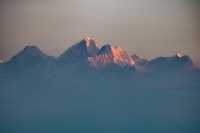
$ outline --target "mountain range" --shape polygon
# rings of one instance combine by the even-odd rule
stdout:
[[[124,50],[117,46],[112,47],[109,43],[100,48],[98,44],[90,37],[86,37],[78,43],[72,46],[57,58],[48,55],[44,53],[38,48],[35,46],[26,46],[24,49],[14,56],[7,62],[1,61],[1,64],[5,65],[5,67],[10,66],[8,67],[13,67],[21,69],[25,69],[30,67],[34,67],[36,65],[48,63],[50,62],[56,64],[60,64],[67,65],[71,64],[82,63],[96,69],[105,69],[110,66],[117,67],[122,70],[128,68],[137,70],[141,72],[146,72],[151,70],[158,71],[174,69],[178,70],[182,69],[189,70],[198,69],[194,64],[191,58],[188,56],[178,53],[171,57],[159,57],[149,61],[140,57],[136,55],[129,56]]]
[[[200,69],[196,67],[192,60],[189,56],[178,53],[170,57],[160,57],[150,60],[144,59],[136,55],[129,56],[124,50],[119,47],[108,44],[101,47],[90,37],[86,37],[76,44],[67,49],[64,53],[57,57],[49,56],[35,46],[27,46],[6,62],[0,62],[0,133],[12,133],[27,132],[31,133],[46,132],[65,132],[76,133],[85,132],[89,133],[100,132],[108,133],[112,132],[119,133],[126,133],[137,132],[142,133],[151,132],[158,133],[162,132],[179,133],[198,133],[200,130],[200,114],[199,116],[200,107],[199,103],[200,99]]]
[[[150,60],[144,59],[136,55],[129,56],[124,50],[117,46],[112,46],[109,44],[103,45],[101,48],[91,37],[85,37],[84,39],[69,48],[59,56],[57,57],[50,56],[41,51],[40,49],[35,46],[26,46],[23,50],[19,52],[8,61],[0,63],[0,77],[2,81],[8,82],[10,81],[5,79],[14,79],[19,77],[23,79],[26,78],[26,79],[30,78],[30,81],[34,81],[36,79],[31,79],[32,77],[37,79],[37,77],[44,78],[40,81],[48,79],[50,76],[52,81],[56,76],[59,82],[64,80],[66,78],[70,81],[74,82],[78,79],[81,82],[83,79],[92,80],[99,78],[109,79],[111,84],[115,84],[116,80],[120,80],[120,82],[128,82],[131,84],[130,86],[140,83],[139,87],[145,85],[144,83],[149,82],[151,87],[159,86],[163,86],[167,85],[167,87],[183,86],[183,85],[187,86],[194,85],[196,89],[200,88],[199,83],[194,81],[200,80],[200,69],[195,66],[192,60],[189,56],[178,53],[173,56],[169,57],[160,57]],[[73,79],[71,77],[66,75],[73,75]],[[169,85],[168,82],[174,83]],[[26,77],[29,73],[30,77]]]

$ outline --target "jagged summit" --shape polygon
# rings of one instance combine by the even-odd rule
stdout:
[[[113,47],[109,44],[105,44],[107,45],[104,45],[94,57],[89,58],[89,63],[98,68],[106,67],[108,65],[113,65],[111,64],[117,65],[123,67],[128,66],[132,66],[136,63],[129,57],[129,55],[119,47],[115,46],[116,47]]]
[[[109,44],[103,45],[100,49],[97,43],[91,38],[91,37],[87,36],[84,38],[79,42],[72,46],[56,59],[52,57],[53,60],[50,60],[50,62],[54,62],[60,64],[78,63],[80,64],[84,63],[84,64],[92,66],[96,68],[105,68],[108,66],[118,66],[122,68],[128,67],[133,67],[137,69],[138,70],[142,70],[142,71],[147,69],[156,70],[166,70],[169,68],[174,68],[176,69],[190,67],[191,69],[194,65],[192,59],[188,56],[178,53],[173,56],[167,57],[159,57],[149,61],[140,57],[137,55],[132,55],[131,57],[121,48],[117,46],[113,46]],[[37,64],[41,62],[48,62],[51,57],[45,54],[36,46],[26,46],[25,48],[16,55],[9,60],[7,64],[17,64],[20,66],[30,65]],[[0,59],[0,64],[4,63]]]
[[[86,36],[88,37],[86,37],[76,44],[72,46],[68,49],[59,57],[58,56],[58,60],[62,61],[63,62],[75,62],[83,59],[87,59],[89,57],[93,56],[99,51],[99,47],[97,43],[90,37]]]
[[[184,55],[182,53],[178,52],[178,54],[177,52],[175,56],[178,58],[182,58]]]
[[[109,44],[104,45],[100,50],[99,50],[97,54],[99,55],[102,54],[111,54],[112,52],[112,46]]]
[[[104,45],[100,50],[99,47],[97,43],[90,37],[87,36],[78,43],[76,44],[71,47],[58,58],[59,61],[64,62],[78,62],[82,61],[87,62],[91,65],[99,68],[104,67],[108,66],[106,65],[114,64],[122,67],[127,66],[133,66],[135,62],[131,59],[128,54],[119,47],[115,46],[116,47],[113,47],[109,44]]]
[[[81,44],[86,45],[87,51],[89,56],[93,56],[93,55],[97,54],[97,53],[99,50],[99,46],[91,37],[87,36],[82,40],[84,42]]]
[[[161,67],[171,65],[179,66],[188,64],[191,65],[192,63],[191,59],[189,57],[185,56],[180,53],[178,53],[174,56],[170,57],[161,57],[151,61],[150,62],[145,59],[138,57],[140,56],[134,55],[130,57],[124,50],[119,47],[115,46],[111,46],[110,44],[107,44],[103,46],[99,49],[98,45],[91,37],[87,36],[86,37],[82,39],[79,43],[76,44],[71,47],[59,57],[59,59],[65,62],[77,62],[82,61],[87,62],[91,65],[96,67],[99,68],[105,67],[111,64],[117,65],[122,67],[127,66],[134,66],[139,69],[143,68],[150,65],[151,66],[156,66]]]
[[[97,54],[99,55],[104,54],[111,54],[116,55],[120,53],[121,53],[125,52],[120,48],[121,47],[115,46],[114,47],[109,44],[104,45],[102,48],[101,48]]]
[[[86,46],[89,47],[91,47],[91,45],[96,45],[97,48],[98,46],[98,44],[96,44],[95,40],[88,36],[85,37],[85,39],[84,37],[82,41],[84,41]]]

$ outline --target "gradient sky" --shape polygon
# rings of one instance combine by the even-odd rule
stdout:
[[[54,55],[57,56],[70,46],[82,39],[84,36],[88,35],[95,39],[100,45],[109,42],[113,45],[119,46],[126,50],[130,54],[137,54],[146,58],[152,58],[158,56],[170,56],[178,52],[190,55],[195,61],[200,61],[200,4],[199,0],[0,0],[0,59],[6,60],[8,59],[19,51],[26,45],[37,45],[42,50],[50,55]]]

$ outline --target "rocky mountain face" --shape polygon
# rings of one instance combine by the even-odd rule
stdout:
[[[100,49],[97,43],[92,39],[90,37],[86,37],[78,43],[74,45],[64,52],[58,59],[58,61],[74,62],[78,62],[83,61],[87,63],[91,66],[97,68],[105,68],[106,66],[115,65],[119,66],[120,67],[130,66],[134,65],[134,61],[129,57],[127,53],[120,48],[118,47],[113,47],[110,45],[105,45],[101,48]]]
[[[96,55],[97,51],[98,53],[99,48],[95,41],[89,37],[86,37],[78,43],[74,45],[68,49],[61,55],[59,56],[57,60],[61,62],[72,62],[70,63],[74,62],[77,62],[85,60],[87,60],[87,58],[92,56]]]
[[[108,44],[108,45],[103,46],[95,56],[91,57],[88,58],[89,63],[93,66],[97,68],[102,68],[108,66],[106,65],[110,65],[114,64],[119,66],[123,68],[124,67],[129,66],[133,66],[135,64],[134,60],[130,58],[128,54],[119,47],[112,47],[112,46]]]

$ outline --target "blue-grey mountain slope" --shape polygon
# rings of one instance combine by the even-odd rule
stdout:
[[[86,37],[81,41],[68,49],[57,58],[52,57],[45,54],[35,46],[31,46],[25,48],[8,61],[0,64],[0,133],[36,133],[40,132],[51,133],[131,133],[135,132],[140,133],[199,133],[200,129],[200,114],[199,116],[200,107],[199,103],[200,99],[200,70],[194,66],[192,59],[188,56],[183,56],[177,55],[170,57],[161,57],[151,60],[143,59],[135,55],[131,57],[123,50],[118,47],[113,47],[110,45],[104,45],[101,49],[92,38]]]

